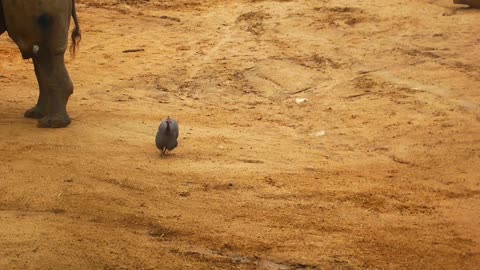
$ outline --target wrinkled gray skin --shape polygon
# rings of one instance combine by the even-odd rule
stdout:
[[[64,63],[64,55],[67,48],[70,17],[74,18],[75,28],[72,34],[72,48],[73,54],[80,39],[80,31],[76,14],[74,0],[0,0],[0,35],[6,31],[16,44],[20,50],[24,59],[32,58],[39,87],[39,97],[36,106],[25,112],[25,117],[39,119],[39,127],[57,128],[68,126],[71,121],[66,110],[66,105],[69,97],[73,91],[73,86]]]
[[[456,4],[463,4],[468,5],[473,8],[480,8],[480,0],[454,0],[452,1]]]
[[[170,151],[177,147],[178,144],[177,139],[179,134],[179,130],[178,125],[176,121],[168,117],[166,120],[162,121],[158,129],[156,137],[156,145],[158,149],[162,152],[162,156],[168,150]]]

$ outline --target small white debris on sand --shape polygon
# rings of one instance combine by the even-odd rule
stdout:
[[[296,98],[296,100],[295,100],[297,104],[301,104],[306,102],[308,100],[304,98]]]
[[[326,132],[322,130],[323,131],[319,131],[313,134],[315,137],[322,137],[326,135]]]

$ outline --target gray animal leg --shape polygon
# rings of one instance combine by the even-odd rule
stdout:
[[[40,119],[47,115],[47,98],[46,87],[44,78],[40,75],[39,68],[37,62],[37,61],[39,61],[34,58],[33,60],[35,72],[37,79],[39,87],[39,97],[36,106],[26,111],[24,115],[25,117],[30,118]]]
[[[47,51],[41,52],[33,57],[37,64],[38,75],[41,88],[41,93],[39,98],[39,102],[42,106],[46,104],[46,115],[39,120],[39,127],[50,128],[58,128],[67,126],[72,122],[66,111],[66,105],[70,96],[73,92],[73,86],[65,66],[63,54],[52,54]]]

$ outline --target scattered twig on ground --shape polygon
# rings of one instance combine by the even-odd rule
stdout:
[[[146,50],[143,49],[130,49],[122,51],[122,53],[129,53],[138,52],[142,52]]]

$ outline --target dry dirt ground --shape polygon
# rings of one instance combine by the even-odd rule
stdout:
[[[151,0],[76,0],[83,36],[80,54],[67,64],[76,87],[68,107],[74,123],[67,129],[38,129],[34,120],[22,118],[23,112],[36,102],[37,88],[31,61],[23,61],[13,43],[4,34],[0,39],[0,269],[411,269],[479,269],[480,258],[480,11],[456,6],[447,1],[398,0],[340,1],[302,0]],[[159,122],[168,116],[180,121],[179,149],[161,158],[153,142]],[[307,98],[306,102],[298,105],[295,98]],[[124,53],[134,48],[142,51]]]

